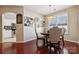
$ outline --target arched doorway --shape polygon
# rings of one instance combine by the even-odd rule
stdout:
[[[7,12],[3,14],[2,15],[2,42],[16,42],[16,14],[11,12]]]

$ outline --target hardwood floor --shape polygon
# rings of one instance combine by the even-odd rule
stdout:
[[[72,54],[79,54],[79,44],[67,41],[65,41],[65,46],[67,50],[68,48],[69,53]]]
[[[0,55],[2,52],[2,43],[0,43]]]
[[[32,41],[31,41],[24,43],[11,43],[13,42],[9,43],[5,43],[1,44],[0,42],[0,53],[7,54],[48,54],[48,48],[46,47],[42,47],[38,49],[37,49],[36,45],[36,41],[34,40]],[[61,51],[63,51],[63,53],[75,54],[79,54],[79,45],[75,43],[71,42],[65,41],[65,48]],[[6,45],[9,44],[11,45]],[[3,50],[2,48],[3,46]],[[7,47],[6,48],[6,46],[7,46]],[[53,52],[53,54],[54,54],[54,53]]]

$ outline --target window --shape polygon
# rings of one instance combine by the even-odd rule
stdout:
[[[55,16],[55,17],[50,19],[50,21],[48,21],[48,25],[49,29],[55,26],[58,26],[60,28],[65,28],[66,30],[65,34],[68,34],[68,15],[66,14],[61,15]]]

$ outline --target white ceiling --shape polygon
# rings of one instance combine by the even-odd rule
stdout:
[[[25,8],[32,11],[39,13],[43,15],[48,15],[46,14],[54,13],[54,12],[62,10],[73,6],[74,5],[52,5],[50,8],[49,5],[25,5],[24,8]]]

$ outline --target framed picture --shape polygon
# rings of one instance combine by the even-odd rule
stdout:
[[[33,18],[29,17],[25,17],[24,24],[24,26],[31,26],[32,24]]]
[[[22,20],[23,18],[22,14],[17,14],[16,18],[17,20],[17,24],[22,24]]]

